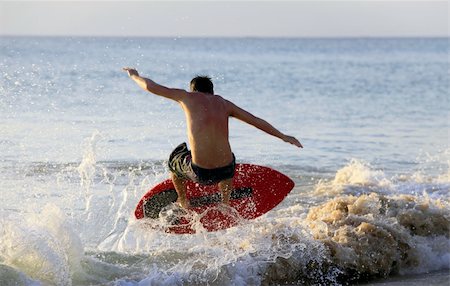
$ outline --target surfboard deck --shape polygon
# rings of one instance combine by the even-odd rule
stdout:
[[[219,207],[221,200],[221,195],[217,185],[205,186],[191,181],[187,181],[186,196],[190,203],[189,211],[179,216],[163,229],[167,232],[180,234],[195,233],[194,222],[188,212],[192,211],[200,215],[198,220],[207,231],[215,231],[235,226],[242,219],[253,219],[260,216],[269,211],[279,204],[293,188],[295,184],[290,178],[278,171],[264,166],[249,164],[236,164],[235,175],[233,179],[233,185],[234,189],[230,196],[230,205],[235,211],[231,212]],[[136,206],[135,215],[137,219],[147,218],[152,219],[158,219],[161,211],[175,202],[178,197],[172,181],[168,179],[155,186],[144,195]],[[238,217],[235,212],[239,213]]]

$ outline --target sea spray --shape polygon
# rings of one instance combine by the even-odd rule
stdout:
[[[366,162],[362,161],[363,160],[352,159],[347,165],[338,170],[332,180],[320,180],[316,186],[314,194],[317,195],[326,197],[336,195],[346,191],[356,190],[356,189],[368,191],[372,189],[388,189],[392,187],[392,183],[382,170],[374,170],[372,166]]]
[[[85,192],[85,201],[86,205],[85,208],[86,212],[88,212],[90,208],[90,204],[92,199],[91,188],[93,181],[94,176],[96,172],[96,146],[97,142],[100,138],[100,133],[97,129],[92,135],[92,136],[84,141],[84,152],[82,160],[80,164],[77,169],[79,173],[80,177],[80,185],[84,188]],[[88,217],[89,217],[90,213],[87,213]]]
[[[79,238],[76,234],[64,215],[59,208],[51,205],[47,205],[42,212],[25,218],[21,217],[11,217],[1,219],[0,256],[3,263],[11,267],[19,269],[28,276],[44,283],[52,285],[72,285],[72,275],[81,269],[80,263],[83,256],[83,247]]]
[[[360,160],[352,159],[348,165],[338,170],[333,181],[333,184],[338,185],[352,185],[375,186],[390,186],[390,181],[386,177],[383,171],[379,170],[374,170],[369,164],[364,162]]]

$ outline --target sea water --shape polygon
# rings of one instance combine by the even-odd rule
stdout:
[[[0,46],[0,285],[336,285],[360,283],[391,285],[419,285],[425,278],[428,285],[448,285],[450,264],[450,213],[449,82],[448,39],[296,39],[232,38],[89,38],[1,37]],[[297,185],[281,204],[267,214],[229,229],[210,233],[199,228],[195,235],[172,235],[153,229],[133,216],[135,205],[149,188],[168,177],[167,159],[171,150],[186,139],[184,116],[178,104],[143,91],[120,69],[125,66],[136,67],[141,74],[167,86],[187,89],[190,79],[197,75],[209,75],[213,80],[216,92],[241,107],[265,119],[283,132],[298,137],[305,149],[299,149],[235,119],[230,120],[230,141],[238,162],[258,164],[275,168],[292,178]]]

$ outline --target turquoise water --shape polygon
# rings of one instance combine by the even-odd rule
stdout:
[[[396,275],[400,277],[449,269],[449,194],[450,184],[448,39],[332,39],[74,38],[2,37],[0,41],[0,190],[3,199],[0,203],[0,282],[30,285],[170,285],[207,284],[211,285],[332,284]],[[124,66],[136,67],[141,74],[167,86],[187,89],[190,79],[199,73],[213,77],[215,92],[270,122],[282,131],[299,138],[305,148],[301,150],[235,120],[231,120],[230,141],[238,161],[270,166],[292,177],[297,185],[283,203],[265,216],[228,230],[191,236],[174,236],[151,230],[132,216],[135,205],[146,190],[169,175],[165,164],[170,151],[181,142],[186,141],[184,115],[177,104],[154,96],[139,89],[120,69]],[[390,256],[379,245],[396,254]]]

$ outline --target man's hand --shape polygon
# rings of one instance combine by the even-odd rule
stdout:
[[[135,76],[139,76],[139,74],[136,69],[127,67],[126,67],[124,68],[123,69],[123,70],[128,72],[128,74],[130,77]]]
[[[292,136],[284,135],[283,140],[284,141],[288,143],[292,144],[300,148],[303,148],[302,144],[294,137]]]

